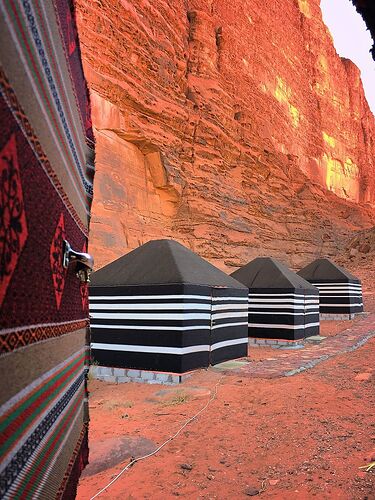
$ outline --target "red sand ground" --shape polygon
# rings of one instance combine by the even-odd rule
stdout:
[[[113,385],[90,380],[89,388],[91,392],[90,452],[91,462],[80,482],[77,499],[88,499],[109,482],[130,460],[131,455],[138,456],[150,451],[179,429],[190,416],[203,407],[215,385],[219,382],[217,397],[203,413],[157,455],[136,464],[98,498],[117,499],[164,499],[179,496],[191,499],[219,499],[240,498],[257,494],[268,499],[375,499],[375,471],[363,472],[359,467],[375,459],[375,338],[353,353],[339,355],[301,374],[286,378],[266,379],[226,375],[211,371],[199,371],[179,387],[136,384]],[[323,335],[336,335],[354,323],[324,322],[322,330]],[[282,351],[257,348],[251,350],[251,357],[257,360],[277,357]],[[367,310],[375,311],[374,297],[368,296]],[[369,330],[375,326],[369,322]]]

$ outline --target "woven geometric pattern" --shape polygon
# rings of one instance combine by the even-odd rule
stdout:
[[[0,497],[5,499],[22,498],[74,498],[79,476],[88,459],[86,378],[88,359],[87,333],[88,321],[87,286],[77,278],[74,264],[67,268],[63,266],[64,239],[76,250],[86,249],[93,187],[94,145],[87,88],[82,69],[73,5],[70,0],[9,0],[0,4],[0,120],[2,124],[0,143],[0,372],[8,375],[0,378]]]

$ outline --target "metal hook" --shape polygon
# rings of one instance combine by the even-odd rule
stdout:
[[[77,264],[76,269],[76,274],[80,281],[87,283],[90,281],[90,275],[92,271],[94,264],[94,259],[89,253],[81,252],[74,251],[71,246],[67,240],[64,240],[63,257],[63,267],[68,268],[71,263],[74,262]]]

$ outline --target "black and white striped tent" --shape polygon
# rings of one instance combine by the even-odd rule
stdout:
[[[317,289],[275,259],[260,256],[230,275],[247,286],[249,290],[249,312],[248,317],[249,337],[261,339],[274,339],[297,340],[310,336],[319,334],[319,293]]]
[[[247,331],[247,288],[177,242],[170,240],[156,240],[147,243],[99,270],[92,275],[90,290],[91,344],[93,357],[101,366],[107,366],[179,373],[247,355],[248,336]]]
[[[363,304],[361,283],[359,279],[341,267],[326,258],[320,258],[311,263],[299,271],[298,274],[318,288],[320,297],[320,313],[324,315],[346,315],[350,316],[363,311]]]

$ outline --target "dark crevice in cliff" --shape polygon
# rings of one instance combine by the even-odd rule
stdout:
[[[188,41],[189,43],[193,41],[194,37],[195,28],[197,13],[194,11],[188,11],[187,13],[187,17],[189,25],[188,30]]]
[[[215,28],[215,39],[217,54],[216,62],[217,70],[220,71],[221,62],[222,46],[223,41],[222,39],[222,35],[223,31],[221,26]]]

